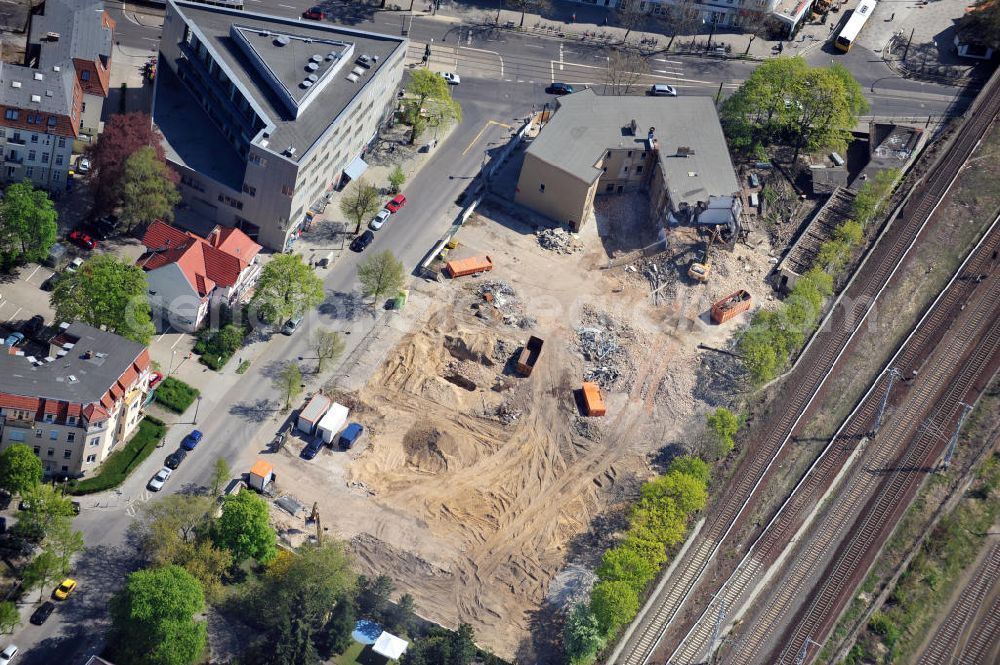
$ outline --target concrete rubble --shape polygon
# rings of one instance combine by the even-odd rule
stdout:
[[[556,227],[537,230],[536,236],[541,247],[545,249],[565,254],[570,254],[583,250],[583,245],[576,235],[572,234],[561,228]]]
[[[507,282],[500,280],[487,280],[478,284],[476,292],[483,302],[478,308],[477,316],[486,320],[501,318],[506,325],[527,329],[537,325],[537,319],[523,314],[523,306],[512,286]],[[492,305],[492,308],[482,306],[486,304]]]
[[[583,381],[594,382],[607,389],[613,389],[624,381],[630,380],[633,369],[628,346],[635,338],[635,334],[631,327],[618,321],[609,315],[588,307],[584,309],[581,325],[576,328],[578,349],[587,364]]]

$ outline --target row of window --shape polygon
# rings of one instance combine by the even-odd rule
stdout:
[[[243,203],[226,195],[220,194],[218,196],[218,201],[226,204],[239,210],[243,210]]]
[[[203,193],[206,191],[204,186],[200,181],[196,179],[186,175],[181,175],[181,183]]]
[[[51,181],[56,182],[60,181],[63,177],[63,173],[59,170],[51,171]],[[34,178],[35,167],[29,165],[25,170],[25,176],[28,178]],[[16,167],[12,166],[8,166],[7,179],[15,178],[16,173]]]
[[[58,122],[58,117],[54,115],[49,115],[45,120],[41,114],[32,113],[28,113],[25,120],[30,124],[46,124],[50,127],[55,127]],[[17,121],[20,117],[20,111],[17,109],[12,109],[8,108],[5,113],[5,118],[8,120]]]
[[[11,140],[17,142],[25,142],[19,131],[14,131],[11,137]],[[65,148],[66,144],[66,137],[57,137],[57,146],[60,148]],[[30,136],[30,143],[39,143],[39,135],[33,132]],[[6,128],[0,128],[0,139],[6,139]],[[45,145],[50,145],[50,136],[45,134]]]

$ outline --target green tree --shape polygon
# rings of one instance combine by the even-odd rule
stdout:
[[[340,209],[347,219],[355,224],[355,233],[359,233],[363,223],[372,217],[381,207],[379,193],[377,188],[362,178],[352,182],[347,188],[340,201]]]
[[[251,305],[254,310],[271,322],[280,325],[297,315],[301,315],[323,302],[325,295],[322,281],[309,266],[304,263],[300,255],[290,254],[283,254],[273,258],[262,269]]]
[[[70,569],[73,557],[84,550],[85,544],[82,532],[73,530],[72,524],[68,518],[61,518],[53,522],[46,536],[46,546],[59,560],[66,570]]]
[[[224,355],[231,355],[242,347],[244,339],[244,333],[242,329],[232,324],[228,324],[219,330],[216,337],[216,343],[220,352]]]
[[[312,348],[316,355],[317,361],[317,372],[322,373],[326,362],[335,363],[343,353],[345,347],[345,343],[341,335],[334,331],[320,329],[315,332],[312,341]]]
[[[357,267],[358,277],[361,283],[363,294],[372,298],[374,302],[378,302],[382,297],[398,291],[402,288],[405,280],[404,266],[394,255],[391,251],[387,250],[372,256],[364,263]]]
[[[447,82],[439,75],[426,69],[416,69],[410,71],[410,78],[406,88],[409,97],[405,103],[409,105],[414,116],[427,118],[437,125],[461,121],[461,106],[453,99]],[[411,145],[415,143],[419,134],[414,123],[414,130],[411,134],[410,141]]]
[[[222,513],[215,525],[214,538],[217,545],[231,552],[237,563],[251,558],[263,562],[271,561],[277,552],[276,543],[276,533],[269,523],[269,512],[268,503],[250,491],[245,490],[235,495],[228,495],[223,498]]]
[[[356,625],[357,617],[355,605],[350,597],[344,597],[336,602],[329,619],[320,632],[317,642],[317,649],[323,658],[328,659],[333,655],[342,653],[353,643],[352,633]],[[408,631],[402,630],[400,632],[406,633]]]
[[[836,227],[833,235],[834,239],[844,242],[853,247],[860,245],[864,239],[864,228],[859,222],[852,220],[847,220]]]
[[[596,618],[587,605],[580,603],[573,606],[566,618],[563,631],[563,648],[570,665],[584,665],[593,662],[597,654],[604,645],[604,641],[601,629]]]
[[[57,214],[46,192],[34,188],[30,180],[8,186],[0,203],[0,268],[6,271],[16,264],[23,262],[40,262],[46,258],[58,235]]]
[[[206,643],[206,624],[193,618],[204,610],[205,603],[204,594],[200,584],[190,573],[178,566],[167,566],[161,568],[142,570],[130,574],[123,589],[113,597],[110,606],[112,625],[110,640],[114,662],[121,665],[187,665],[203,654]]]
[[[298,365],[293,361],[288,361],[275,376],[274,380],[274,384],[279,394],[284,400],[284,405],[283,410],[287,412],[291,407],[291,403],[302,391],[302,374]]]
[[[47,537],[63,523],[68,523],[75,513],[70,499],[64,495],[57,489],[49,485],[40,484],[20,493],[27,508],[19,513],[17,524],[11,529],[18,535],[35,540],[41,540]]]
[[[216,602],[223,598],[224,592],[222,581],[223,577],[233,564],[233,555],[227,550],[214,547],[212,543],[206,539],[199,539],[198,541],[182,543],[175,551],[173,558],[168,563],[181,566],[197,579],[202,586],[206,599],[212,602]]]
[[[397,164],[388,176],[388,180],[390,187],[390,191],[392,194],[396,194],[400,192],[402,187],[406,180],[406,177],[401,166]]]
[[[40,592],[39,601],[44,597],[45,590],[68,573],[69,567],[57,553],[49,547],[45,547],[25,568],[22,572],[22,578],[25,586],[28,590],[37,588]]]
[[[846,265],[849,260],[851,254],[852,248],[848,242],[835,238],[833,238],[822,243],[816,256],[815,265],[831,273],[837,273]]]
[[[219,496],[232,476],[232,471],[230,466],[224,457],[218,457],[215,462],[212,480],[212,496]]]
[[[719,455],[723,457],[727,455],[733,448],[735,443],[734,437],[739,428],[739,422],[736,416],[730,411],[724,407],[720,407],[706,417],[706,421],[709,432],[711,433],[716,443]]]
[[[596,570],[598,578],[603,581],[623,581],[628,583],[639,593],[645,588],[646,584],[656,576],[659,568],[658,563],[648,559],[641,550],[635,549],[624,544],[605,550],[600,564]]]
[[[629,623],[636,614],[639,607],[639,599],[634,589],[627,582],[619,581],[603,581],[596,584],[591,591],[590,608],[604,636],[610,636],[614,634],[623,626]]]
[[[319,665],[320,659],[314,641],[318,633],[316,623],[311,618],[317,613],[318,603],[306,589],[298,588],[294,593],[296,602],[291,606],[288,621],[279,625],[274,643],[273,665]]]
[[[167,165],[157,157],[155,149],[146,145],[130,155],[125,162],[121,185],[121,198],[122,204],[120,217],[130,231],[134,226],[149,223],[158,219],[170,221],[174,218],[173,209],[181,200]]]
[[[401,596],[396,604],[390,607],[387,613],[387,622],[393,632],[400,633],[406,635],[411,635],[416,623],[415,601],[412,595],[406,593]]]
[[[753,385],[762,385],[775,377],[784,360],[779,354],[774,342],[773,336],[769,329],[759,321],[759,317],[755,317],[755,321],[741,336],[738,343],[738,349]]]
[[[450,637],[450,657],[447,665],[469,665],[476,658],[477,652],[475,641],[474,631],[471,625],[463,622],[459,625],[458,630],[453,633]]]
[[[698,457],[691,455],[683,455],[673,459],[669,465],[668,472],[674,472],[686,474],[699,480],[703,485],[707,486],[710,479],[710,469],[707,463]]]
[[[390,598],[394,588],[394,583],[390,577],[383,574],[371,579],[361,574],[357,580],[357,594],[356,598],[358,609],[363,616],[369,617],[378,622],[384,621],[386,617],[386,610],[390,604]]]
[[[876,173],[875,177],[865,182],[858,190],[853,203],[853,215],[863,228],[873,219],[881,214],[894,185],[900,174],[899,169],[886,169]]]
[[[176,494],[145,504],[131,528],[133,534],[139,545],[139,549],[145,560],[154,565],[161,566],[177,563],[190,556],[190,545],[194,544],[199,532],[207,532],[213,503],[211,497],[183,494]]]
[[[967,43],[981,44],[992,48],[996,50],[1000,49],[1000,6],[993,0],[978,0],[972,10],[965,13],[957,22],[956,27],[960,40]]]
[[[20,617],[18,609],[15,602],[11,601],[0,602],[0,634],[11,633],[20,625]]]
[[[43,474],[43,468],[40,460],[27,445],[16,443],[10,445],[0,453],[0,488],[13,495],[19,495],[37,486],[41,481]]]
[[[56,319],[62,321],[81,320],[95,327],[104,327],[109,331],[143,344],[148,344],[155,331],[150,318],[150,310],[147,298],[148,283],[142,269],[128,262],[120,260],[109,254],[92,256],[78,270],[64,275],[58,282],[50,297],[50,303],[55,311]]]

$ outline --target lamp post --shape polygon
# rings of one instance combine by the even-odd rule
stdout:
[[[170,364],[168,370],[168,377],[172,375],[176,353],[176,349],[175,348],[172,352]]]
[[[200,404],[202,400],[202,395],[198,395],[196,403],[196,410],[194,416],[194,420],[193,425],[197,425],[198,418],[198,414],[200,409]]]

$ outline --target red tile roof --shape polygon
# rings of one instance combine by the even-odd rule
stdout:
[[[139,355],[134,362],[134,365],[140,373],[144,372],[150,365],[150,361],[148,348],[145,348]]]
[[[109,416],[107,410],[96,404],[90,404],[83,408],[83,416],[90,422],[95,422],[108,419]]]
[[[74,403],[69,403],[67,409],[67,416],[76,417],[80,417],[82,410],[82,405]]]
[[[233,228],[215,229],[206,240],[157,220],[147,230],[142,241],[149,251],[139,258],[137,264],[150,271],[171,264],[176,263],[196,292],[203,297],[209,294],[216,286],[228,287],[236,283],[241,273],[260,251],[261,246],[254,242],[240,230]]]
[[[28,397],[6,393],[0,393],[0,408],[6,408],[22,410],[35,411],[39,408],[41,400],[38,398]]]
[[[43,405],[43,409],[44,413],[49,414],[56,414],[59,409],[59,402],[51,400],[45,400]]]

